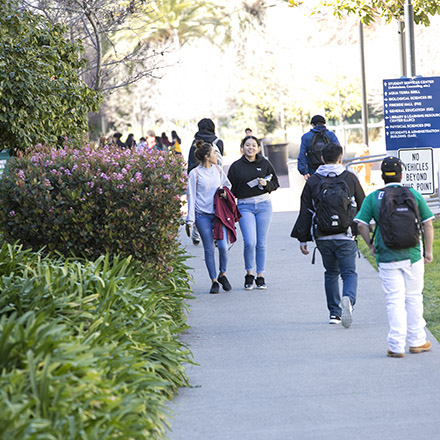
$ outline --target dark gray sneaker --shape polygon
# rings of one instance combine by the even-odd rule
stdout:
[[[222,286],[225,291],[229,291],[233,288],[232,287],[229,281],[225,275],[223,275],[218,277],[218,281]]]
[[[267,285],[265,283],[264,277],[257,277],[255,280],[256,288],[260,290],[263,290],[267,289]]]
[[[341,318],[339,316],[331,315],[329,319],[329,324],[341,324]]]
[[[246,276],[245,274],[245,281],[244,286],[246,290],[251,290],[253,289],[254,277],[255,276],[251,275],[247,274]]]
[[[219,287],[220,289],[219,283],[215,281],[216,282],[213,282],[209,293],[212,294],[218,294],[219,292]]]

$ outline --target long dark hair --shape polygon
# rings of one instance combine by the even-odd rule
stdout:
[[[210,154],[211,148],[212,150],[212,145],[209,143],[207,143],[202,140],[197,140],[195,144],[195,148],[194,155],[199,162],[202,163],[205,161],[205,157]]]
[[[181,140],[179,136],[177,135],[176,131],[172,130],[174,131],[171,131],[171,135],[172,139],[176,139],[177,140],[179,144],[181,144]]]

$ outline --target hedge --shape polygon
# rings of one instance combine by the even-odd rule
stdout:
[[[170,262],[178,250],[178,233],[181,215],[182,197],[186,189],[186,174],[183,160],[175,155],[146,151],[139,153],[112,147],[95,150],[88,145],[78,149],[68,145],[61,149],[43,146],[38,146],[21,157],[16,157],[9,162],[8,170],[0,181],[0,226],[7,241],[13,243],[18,240],[27,248],[37,251],[45,246],[45,252],[53,253],[57,252],[65,256],[81,256],[92,260],[108,253],[112,255],[131,256],[159,274],[168,273],[172,268]]]

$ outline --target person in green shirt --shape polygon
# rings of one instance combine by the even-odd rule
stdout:
[[[384,193],[384,189],[377,190],[366,197],[359,212],[354,219],[358,224],[358,230],[369,247],[371,254],[376,257],[379,269],[379,274],[386,297],[386,304],[389,327],[387,356],[392,357],[403,358],[407,341],[410,353],[418,353],[431,350],[431,344],[426,338],[425,327],[426,323],[423,317],[423,298],[422,293],[424,285],[424,264],[432,263],[433,257],[432,251],[434,232],[432,223],[433,215],[422,196],[416,190],[409,188],[416,201],[424,231],[424,254],[422,251],[420,243],[413,247],[404,249],[391,249],[385,245],[380,230],[381,225],[380,216],[380,206]],[[385,188],[392,186],[401,186],[402,170],[402,164],[399,158],[389,156],[383,160],[381,165],[382,177],[385,183]],[[378,226],[375,236],[374,244],[370,244],[370,231],[369,224],[373,218]],[[394,226],[399,229],[399,223]]]

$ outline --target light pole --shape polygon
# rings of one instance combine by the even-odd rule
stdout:
[[[364,47],[363,26],[362,21],[359,25],[359,39],[360,47],[361,69],[361,82],[362,102],[361,113],[362,117],[363,131],[363,141],[364,145],[368,146],[369,139],[368,132],[368,111],[367,100],[366,85],[365,64]]]
[[[408,67],[407,72],[411,78],[416,76],[415,56],[414,33],[414,13],[413,6],[411,0],[406,0],[404,9],[405,15],[405,31],[406,51],[408,63]]]

